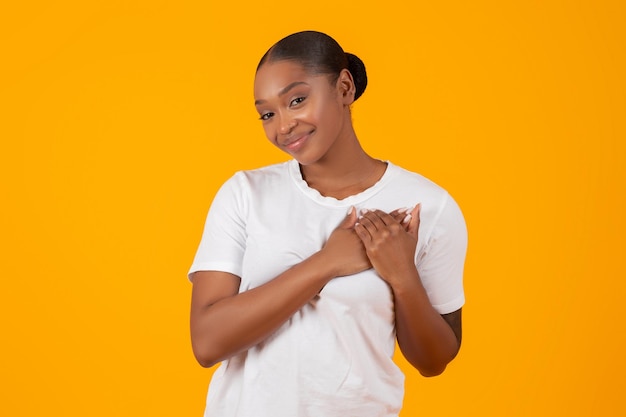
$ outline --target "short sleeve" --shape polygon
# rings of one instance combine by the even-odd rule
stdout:
[[[247,203],[243,176],[238,173],[225,182],[217,193],[212,203],[207,216],[201,240],[194,259],[188,274],[189,279],[195,271],[218,271],[231,273],[240,277],[242,272],[242,261],[245,251],[246,233],[245,222],[247,207]]]
[[[463,276],[467,245],[467,229],[463,215],[458,205],[447,193],[446,197],[437,216],[430,236],[418,260],[417,266],[420,277],[434,308],[441,314],[447,314],[455,311],[462,307],[465,302],[463,283]]]

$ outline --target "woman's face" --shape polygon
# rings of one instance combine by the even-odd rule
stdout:
[[[352,101],[349,92],[345,95],[346,85],[341,75],[337,83],[331,84],[328,74],[310,74],[297,62],[289,61],[265,62],[257,72],[254,87],[255,106],[260,116],[266,136],[275,146],[294,157],[301,165],[308,165],[320,161],[346,130],[346,125],[350,123],[349,106]]]

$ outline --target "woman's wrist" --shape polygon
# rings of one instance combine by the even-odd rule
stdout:
[[[339,270],[328,258],[324,249],[317,252],[304,261],[313,273],[313,278],[324,286],[329,281],[338,276],[339,276]]]
[[[395,297],[402,297],[408,294],[412,296],[420,292],[425,292],[419,274],[415,268],[400,272],[389,279],[385,279],[393,291]]]

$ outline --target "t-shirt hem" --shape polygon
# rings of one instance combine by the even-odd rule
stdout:
[[[201,262],[193,264],[189,271],[187,275],[189,280],[192,281],[192,273],[200,271],[214,271],[225,272],[233,274],[240,277],[242,276],[241,266],[236,264],[224,262]]]
[[[465,304],[465,298],[463,294],[462,296],[458,297],[453,300],[446,303],[442,304],[433,305],[434,309],[440,314],[448,314],[458,310]]]

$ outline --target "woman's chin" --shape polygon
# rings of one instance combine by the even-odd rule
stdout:
[[[304,155],[299,155],[289,154],[302,166],[308,166],[314,164],[318,162],[319,158],[314,158],[308,157]]]

